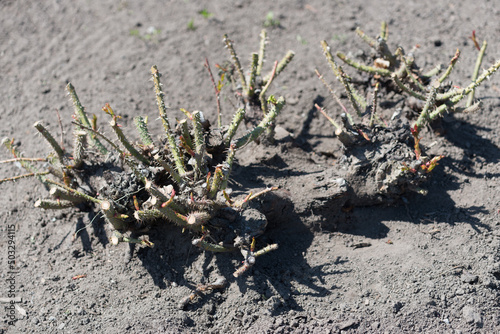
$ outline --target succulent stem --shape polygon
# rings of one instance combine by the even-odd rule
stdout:
[[[37,208],[46,209],[53,209],[51,210],[62,209],[72,207],[74,207],[75,203],[71,201],[63,200],[44,200],[40,199],[35,202],[34,206]]]
[[[84,198],[85,200],[98,204],[99,204],[103,201],[86,194],[85,194],[81,192],[56,181],[50,179],[46,179],[46,183],[52,184],[69,192],[78,197]]]
[[[232,247],[226,247],[216,244],[210,243],[205,241],[201,238],[197,239],[194,239],[192,242],[193,245],[205,250],[213,252],[232,252],[236,250],[236,248]]]
[[[262,109],[264,115],[266,115],[267,111],[266,95],[267,91],[275,77],[278,64],[277,60],[274,64],[273,69],[271,73],[271,77],[270,78],[262,89],[260,94],[259,97],[261,105],[261,109]]]
[[[42,135],[47,141],[54,150],[56,153],[61,166],[64,166],[64,152],[63,150],[51,134],[43,125],[40,121],[39,121],[34,124],[34,126]]]
[[[439,83],[443,83],[446,79],[451,73],[460,56],[460,51],[461,50],[457,49],[453,58],[452,58],[448,67],[444,74],[438,79]]]
[[[436,95],[436,91],[439,86],[439,80],[436,84],[431,84],[429,93],[428,93],[425,104],[416,122],[417,132],[418,133],[425,123],[429,122],[429,115],[431,110],[435,105]]]
[[[223,40],[226,45],[226,46],[230,53],[237,71],[241,81],[242,89],[244,92],[248,90],[247,85],[243,71],[238,57],[235,51],[231,41],[228,37],[227,34],[224,34]]]
[[[210,190],[208,196],[209,199],[214,199],[219,191],[223,181],[224,176],[221,167],[216,167],[210,188]]]
[[[34,177],[38,177],[50,174],[50,172],[46,171],[48,172],[37,172],[20,175],[13,177],[6,178],[2,179],[0,179],[0,184],[4,182],[15,181],[25,178]]]
[[[32,174],[26,174],[28,176],[22,176],[15,178],[22,178],[32,176],[30,175],[36,176],[41,183],[48,189],[48,188],[45,182],[46,178],[45,177],[46,173],[41,172],[34,166],[28,161],[23,159],[18,161],[24,169],[25,169]],[[15,158],[22,158],[22,154],[19,151],[15,145],[13,145],[14,139],[4,138],[1,143],[12,153]]]
[[[65,200],[70,201],[74,203],[79,203],[83,202],[87,200],[85,197],[78,196],[78,194],[71,192],[70,192],[66,189],[55,186],[50,188],[49,194],[54,198],[60,200]]]
[[[88,128],[92,128],[90,123],[88,119],[84,108],[80,101],[74,88],[72,84],[68,83],[67,87],[67,91],[68,91],[73,101],[76,118],[83,125]],[[97,147],[101,154],[105,155],[109,152],[100,141],[95,137],[94,133],[89,132],[90,141],[93,146]]]
[[[115,133],[118,139],[129,153],[139,161],[147,166],[151,164],[146,157],[145,157],[139,152],[135,149],[125,136],[119,125],[117,124],[117,120],[118,116],[114,115],[113,111],[109,104],[105,104],[107,105],[102,109],[113,117],[112,118],[109,124]]]
[[[130,229],[131,225],[130,222],[126,221],[129,217],[125,215],[119,213],[116,208],[116,204],[109,200],[104,200],[100,202],[101,213],[102,212],[104,216],[106,221],[112,225],[114,229],[120,232],[124,232]]]
[[[369,127],[373,127],[374,119],[375,116],[377,111],[378,97],[379,86],[379,82],[377,82],[375,86],[373,94],[372,109],[369,125]]]
[[[201,117],[201,111],[194,111],[192,114],[192,119],[194,131],[195,150],[196,156],[195,154],[196,168],[199,173],[203,172],[205,167],[205,141],[204,134]]]
[[[472,82],[476,81],[483,59],[487,46],[487,42],[483,40],[483,43],[478,54],[478,55],[474,69],[471,80],[472,80]],[[472,89],[468,96],[468,101],[467,99],[466,107],[468,107],[472,105],[474,99],[475,91],[476,90]]]
[[[272,244],[265,247],[254,253],[253,254],[254,257],[258,257],[266,254],[270,252],[270,251],[277,250],[278,248],[278,244]]]
[[[361,71],[363,71],[372,74],[377,74],[383,76],[389,76],[391,75],[391,71],[387,69],[382,68],[378,68],[362,64],[359,63],[347,57],[344,53],[340,52],[337,52],[337,56],[346,63],[351,66]]]
[[[275,77],[277,77],[286,67],[292,60],[293,59],[295,54],[293,51],[289,50],[285,56],[280,60],[275,71]],[[267,84],[268,80],[269,81],[273,75],[273,71],[271,71],[265,76],[263,80],[263,84]]]
[[[381,38],[385,41],[387,41],[388,37],[388,26],[386,21],[382,21],[381,25],[380,34],[380,38]]]
[[[267,33],[266,29],[262,29],[260,36],[260,46],[258,56],[258,63],[256,73],[257,76],[261,76],[262,70],[265,54],[265,47],[267,43]]]
[[[251,58],[250,76],[249,77],[246,95],[250,98],[252,98],[254,94],[255,90],[255,82],[259,57],[257,53],[252,53]]]
[[[229,146],[239,126],[245,115],[245,108],[239,108],[235,114],[231,123],[228,129],[228,131],[225,137],[225,146]]]
[[[153,145],[153,141],[147,127],[147,117],[146,119],[141,116],[138,116],[134,118],[134,122],[139,133],[142,143],[147,146],[152,145]]]
[[[82,130],[76,130],[76,128],[74,132],[73,153],[73,164],[72,168],[79,168],[83,162],[85,146],[86,136],[86,132]]]
[[[167,138],[168,144],[173,156],[176,167],[179,174],[184,175],[185,171],[183,162],[181,158],[179,149],[175,142],[175,139],[171,132],[170,125],[166,113],[166,106],[164,100],[164,94],[162,90],[162,85],[160,81],[160,74],[156,66],[157,65],[152,65],[151,71],[153,78],[155,89],[156,98],[160,116],[164,127]]]
[[[281,111],[285,104],[285,100],[284,97],[280,97],[275,103],[271,103],[271,107],[269,111],[258,125],[254,129],[250,131],[245,135],[237,140],[235,144],[235,149],[238,149],[251,142],[258,138],[268,127],[276,118]],[[273,96],[268,99],[272,101]]]
[[[209,62],[207,58],[205,58],[205,66],[207,69],[209,73],[210,78],[215,91],[216,100],[217,106],[217,124],[220,129],[222,126],[222,119],[220,101],[220,92],[222,85],[221,80],[222,82],[223,76],[219,82],[219,85],[216,84],[213,76]]]

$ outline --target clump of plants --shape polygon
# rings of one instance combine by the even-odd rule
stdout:
[[[256,258],[277,248],[275,244],[256,249],[256,238],[264,232],[267,224],[266,216],[250,206],[248,202],[276,188],[268,188],[241,198],[232,198],[228,184],[237,151],[269,130],[285,105],[284,97],[267,96],[266,91],[280,68],[276,64],[270,77],[257,81],[263,61],[265,39],[264,35],[259,56],[252,55],[252,68],[249,79],[241,73],[243,91],[241,103],[228,126],[221,125],[219,97],[221,86],[214,83],[218,105],[218,127],[212,127],[202,111],[189,111],[182,109],[185,119],[173,121],[168,115],[160,74],[155,65],[151,69],[157,105],[164,132],[162,140],[154,140],[148,129],[148,119],[138,115],[133,119],[141,141],[133,143],[122,129],[119,114],[107,103],[102,109],[109,119],[109,126],[116,138],[112,139],[97,127],[96,115],[90,120],[72,84],[66,86],[74,106],[73,151],[66,150],[40,121],[34,125],[53,150],[46,158],[31,159],[24,157],[12,139],[4,138],[3,145],[13,154],[14,158],[3,162],[18,162],[27,170],[28,174],[4,179],[0,182],[13,181],[23,178],[36,178],[49,190],[49,197],[37,200],[35,206],[44,209],[57,209],[72,208],[82,205],[93,205],[114,230],[111,240],[113,244],[124,242],[153,247],[153,243],[143,236],[157,224],[173,223],[193,235],[192,245],[211,252],[224,252],[241,251],[243,257],[242,266],[233,273],[235,277],[242,275],[254,264]],[[238,128],[246,113],[248,100],[258,96],[264,114],[258,124],[242,135],[237,135]],[[233,49],[229,49],[236,64],[237,59]],[[45,162],[44,167],[37,167],[36,162]],[[224,39],[227,46],[231,45],[226,35]],[[241,70],[239,65],[235,64],[235,68]]]
[[[233,89],[236,93],[240,104],[245,106],[247,113],[246,119],[251,120],[261,113],[265,116],[269,113],[268,107],[267,98],[268,90],[273,82],[284,70],[292,60],[295,54],[293,51],[289,50],[280,61],[275,61],[272,69],[266,74],[263,73],[263,68],[265,57],[266,46],[268,43],[267,33],[266,29],[262,29],[260,36],[260,43],[259,52],[251,54],[250,66],[248,71],[249,75],[245,75],[238,56],[234,48],[233,42],[224,34],[224,42],[231,56],[232,62],[229,66],[223,67],[219,66],[222,78],[228,80],[231,84]],[[274,137],[274,130],[275,124],[272,122],[266,131],[266,137],[268,141],[272,142]],[[217,99],[219,99],[220,88],[216,89]],[[219,116],[218,122],[220,123],[220,106],[218,106]]]
[[[500,67],[500,60],[479,75],[479,71],[486,48],[486,41],[480,49],[471,82],[463,88],[453,86],[448,79],[460,55],[458,49],[444,72],[441,64],[426,72],[418,67],[414,57],[416,47],[406,54],[401,46],[392,51],[388,44],[388,25],[383,21],[380,34],[377,38],[368,37],[360,28],[356,29],[357,35],[371,47],[371,64],[364,64],[353,59],[338,51],[335,55],[350,67],[365,74],[361,79],[354,79],[337,63],[326,40],[321,42],[324,54],[336,78],[343,86],[349,107],[345,105],[329,84],[317,70],[316,73],[343,111],[338,119],[328,115],[324,109],[316,104],[316,108],[335,126],[335,134],[342,143],[345,150],[344,155],[340,158],[337,173],[343,186],[345,202],[352,205],[367,205],[390,202],[408,190],[426,193],[420,186],[443,157],[442,155],[430,157],[425,154],[425,148],[420,145],[422,130],[427,126],[447,113],[460,112],[473,112],[481,109],[481,101],[474,102],[474,90]],[[403,100],[403,105],[397,109],[380,110],[380,100],[395,105],[397,100]],[[416,117],[402,115],[403,107],[410,107],[416,111]],[[458,104],[467,98],[465,105]]]

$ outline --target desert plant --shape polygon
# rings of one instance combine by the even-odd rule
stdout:
[[[133,118],[142,143],[136,144],[129,140],[122,130],[119,116],[107,103],[102,109],[110,118],[109,126],[118,138],[116,142],[97,129],[95,118],[90,121],[72,84],[66,85],[74,106],[74,140],[73,151],[69,152],[59,144],[41,122],[35,123],[35,127],[47,141],[53,150],[47,158],[33,159],[24,158],[12,139],[5,138],[2,142],[15,157],[4,162],[18,161],[30,174],[0,180],[0,182],[16,180],[23,177],[37,177],[49,191],[50,198],[36,200],[35,206],[44,209],[60,209],[74,207],[83,203],[95,205],[114,231],[111,243],[128,242],[153,247],[152,243],[145,238],[139,239],[155,224],[170,222],[194,234],[193,245],[212,252],[226,252],[240,250],[244,256],[243,266],[235,272],[236,278],[253,265],[256,257],[277,247],[274,245],[255,252],[255,238],[263,232],[267,223],[265,215],[247,205],[251,200],[274,189],[269,188],[239,199],[231,199],[227,187],[236,151],[262,134],[276,118],[285,105],[284,97],[267,99],[268,111],[259,124],[240,137],[236,138],[236,131],[245,113],[244,107],[237,110],[230,126],[213,129],[205,118],[203,112],[182,110],[186,117],[174,126],[167,115],[167,108],[157,66],[152,66],[151,71],[160,118],[164,128],[165,140],[155,141],[149,132],[147,119],[139,116]],[[42,160],[49,165],[43,170],[33,164]]]
[[[379,36],[374,39],[368,36],[360,29],[356,29],[357,35],[373,49],[373,65],[368,65],[355,61],[341,52],[336,53],[337,57],[354,69],[370,74],[368,80],[355,82],[335,60],[326,41],[321,42],[324,54],[334,74],[343,87],[352,110],[351,113],[320,73],[316,71],[317,75],[343,110],[340,122],[329,116],[323,108],[316,106],[318,110],[326,116],[334,126],[336,136],[343,144],[346,153],[340,160],[343,167],[339,169],[339,176],[343,177],[351,190],[351,196],[347,196],[351,205],[366,205],[384,202],[398,197],[407,190],[414,190],[423,194],[427,191],[419,187],[443,156],[428,157],[424,154],[420,144],[420,133],[424,127],[448,112],[468,112],[480,110],[481,102],[473,103],[474,90],[500,67],[500,60],[478,76],[486,46],[485,41],[479,53],[471,83],[464,88],[453,88],[451,84],[446,82],[460,55],[458,49],[443,74],[440,65],[427,72],[422,72],[416,64],[414,57],[416,47],[406,54],[400,46],[393,53],[387,43],[388,31],[387,23],[383,22]],[[405,107],[412,106],[419,113],[414,121],[404,121],[400,111],[391,110],[392,116],[382,114],[378,105],[379,95],[383,93],[395,92],[399,96],[403,96]],[[467,103],[462,107],[457,104],[469,95]],[[364,96],[371,96],[371,104],[368,99]]]
[[[231,82],[232,87],[239,99],[238,104],[242,106],[247,110],[246,119],[251,120],[256,115],[263,113],[263,117],[267,117],[269,111],[268,108],[267,97],[268,91],[273,81],[287,66],[292,60],[295,54],[290,49],[280,61],[275,61],[272,69],[267,74],[263,75],[263,65],[265,61],[265,52],[268,41],[266,29],[262,29],[260,36],[260,45],[258,53],[252,53],[248,75],[245,75],[238,56],[234,48],[233,43],[226,34],[223,40],[231,56],[231,65],[226,67],[217,66],[220,68],[221,83],[223,79]],[[275,123],[272,122],[267,125],[265,137],[266,141],[272,143],[274,142],[274,135]],[[221,116],[220,105],[218,105],[218,124],[221,124]],[[220,88],[216,86],[212,77],[216,91],[217,99],[219,99]]]
[[[231,55],[233,65],[231,69],[225,69],[225,73],[233,85],[234,90],[236,90],[241,97],[243,103],[249,107],[256,107],[261,109],[265,116],[268,112],[267,96],[268,90],[271,84],[292,60],[295,54],[293,51],[289,50],[279,62],[275,61],[271,71],[264,75],[262,72],[265,59],[265,52],[268,41],[266,29],[262,29],[260,36],[260,47],[258,53],[252,53],[250,65],[247,76],[245,75],[237,54],[234,48],[233,42],[224,34],[224,42]]]

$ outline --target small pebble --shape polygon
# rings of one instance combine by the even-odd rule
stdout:
[[[467,323],[471,323],[480,324],[482,323],[482,319],[480,314],[473,306],[467,305],[463,308],[462,312],[464,319]]]
[[[462,282],[472,284],[477,282],[478,281],[478,277],[479,276],[475,275],[465,272],[461,277]]]

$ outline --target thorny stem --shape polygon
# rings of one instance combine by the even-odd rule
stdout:
[[[81,130],[82,129],[78,130],[75,129],[74,133],[73,152],[73,164],[72,168],[76,168],[80,167],[83,162],[86,139],[86,137],[87,133],[85,131]]]
[[[262,110],[264,115],[266,115],[267,111],[266,94],[268,89],[273,81],[275,77],[278,64],[278,61],[275,61],[272,72],[271,71],[271,76],[270,78],[262,89],[260,94],[259,96]]]
[[[395,62],[395,58],[390,51],[386,43],[387,24],[384,22],[382,22],[380,39],[377,40],[372,38],[367,35],[358,27],[355,32],[357,33],[360,38],[364,41],[371,47],[378,52],[382,54],[383,57],[389,61],[392,66]]]
[[[87,133],[89,131],[88,128],[92,128],[90,123],[88,119],[84,108],[80,101],[74,88],[72,84],[68,82],[67,90],[72,98],[76,117],[80,123],[84,125],[87,129]],[[106,155],[108,151],[96,137],[95,139],[94,133],[89,132],[90,141],[93,146],[97,147],[101,154]],[[78,130],[80,129],[75,129]]]
[[[483,43],[480,49],[476,62],[472,76],[471,80],[473,82],[477,79],[478,75],[483,59],[487,46],[487,42],[483,40]],[[467,99],[466,107],[468,107],[472,105],[474,99],[475,91],[476,90],[472,89],[468,96],[468,101]]]
[[[385,41],[387,41],[388,37],[388,26],[386,21],[382,21],[381,25],[380,34],[380,38],[381,38]]]
[[[193,147],[193,144],[191,138],[189,127],[188,123],[186,119],[182,119],[182,120],[178,122],[181,128],[182,135],[183,139],[189,148]]]
[[[324,39],[321,43],[325,56],[330,65],[332,70],[337,78],[341,83],[344,87],[348,98],[352,106],[360,118],[362,116],[362,112],[360,108],[365,108],[366,104],[359,95],[355,91],[354,87],[350,83],[347,78],[347,75],[343,71],[341,67],[337,65],[331,53],[330,48],[327,43]],[[360,102],[360,105],[357,103]]]
[[[404,66],[407,75],[413,83],[415,85],[422,91],[425,91],[426,89],[420,82],[416,77],[416,76],[411,70],[411,64],[413,64],[414,60],[412,56],[406,57],[405,56],[401,54],[400,57],[401,57],[401,61]]]
[[[32,165],[29,161],[24,160],[20,160],[19,162],[24,169],[31,173],[38,178],[39,181],[48,189],[47,185],[45,184],[46,178],[44,177],[45,173],[40,173],[37,168]],[[22,158],[21,154],[18,150],[16,146],[13,145],[13,139],[5,138],[2,140],[2,144],[12,153],[15,158]]]
[[[75,121],[72,121],[72,123],[76,125],[80,128],[86,130],[87,130],[87,132],[95,134],[103,139],[109,144],[121,155],[123,155],[123,152],[119,146],[114,143],[102,133],[98,131],[84,125]]]
[[[151,248],[155,245],[154,244],[148,240],[144,239],[130,238],[132,237],[125,236],[118,232],[119,231],[114,231],[114,233],[112,237],[111,238],[111,244],[116,246],[117,245],[121,242],[131,243],[140,244]]]
[[[336,129],[341,129],[340,125],[331,117],[325,112],[323,108],[322,108],[317,104],[315,104],[315,106],[317,109],[319,111],[326,117],[328,121],[329,121],[333,124]]]
[[[164,206],[166,207],[161,207],[157,209],[157,210],[161,212],[163,216],[167,218],[170,221],[184,228],[189,228],[195,230],[202,230],[197,226],[190,226],[187,222],[187,218],[176,212],[168,206]]]
[[[271,244],[254,253],[253,254],[254,257],[258,257],[266,254],[270,252],[270,251],[277,250],[278,248],[278,244]]]
[[[415,91],[409,87],[404,84],[394,72],[391,76],[391,77],[398,87],[403,91],[416,98],[421,100],[425,100],[426,99],[425,95],[422,94]]]
[[[233,274],[234,277],[239,277],[243,274],[247,272],[255,263],[255,258],[261,256],[270,252],[271,251],[278,249],[278,245],[276,244],[271,244],[258,251],[254,253],[253,251],[248,252],[248,253],[244,262],[242,266],[236,270]]]
[[[94,203],[99,204],[103,201],[101,200],[81,192],[65,185],[56,181],[50,179],[46,179],[46,183],[52,184],[60,188],[64,189],[70,193],[78,197],[80,197],[86,200]]]
[[[276,102],[276,104],[272,103],[269,111],[258,125],[254,129],[250,131],[245,135],[237,140],[235,144],[235,148],[238,149],[249,143],[253,141],[261,135],[276,118],[281,111],[285,104],[285,100],[284,97],[280,97]],[[269,99],[273,98],[272,95]]]
[[[41,172],[31,173],[20,175],[13,177],[8,178],[0,179],[0,184],[4,182],[12,181],[16,181],[20,179],[32,177],[36,177],[50,174],[51,173],[47,171],[45,172]]]
[[[374,89],[373,93],[372,110],[369,125],[370,128],[373,127],[374,119],[375,116],[377,111],[378,97],[377,95],[379,90],[379,82],[377,82]]]
[[[285,56],[280,60],[276,69],[275,74],[276,77],[281,73],[292,60],[295,54],[293,51],[289,50]],[[264,77],[263,82],[265,84],[270,80],[273,75],[273,71],[271,71]]]
[[[175,139],[171,132],[170,125],[166,113],[166,106],[164,100],[164,94],[162,90],[162,85],[160,81],[160,74],[156,66],[157,65],[152,65],[151,71],[153,78],[155,89],[156,98],[160,116],[164,127],[167,138],[168,144],[173,156],[176,167],[179,174],[184,175],[185,171],[183,162],[181,158],[180,152],[175,142]]]
[[[48,160],[45,158],[25,158],[21,157],[19,158],[9,159],[1,161],[0,160],[0,164],[14,162],[26,161],[33,162],[45,162]]]
[[[358,27],[356,27],[355,32],[359,37],[371,47],[375,49],[376,49],[377,45],[377,41],[371,37],[365,34],[363,30],[362,30]]]
[[[61,166],[64,166],[64,152],[60,145],[59,145],[51,134],[43,125],[40,121],[39,121],[34,124],[34,126],[42,135],[47,141],[54,150],[56,153]]]
[[[263,64],[265,55],[265,47],[267,43],[267,33],[266,29],[262,29],[260,36],[261,40],[260,41],[260,46],[258,56],[258,63],[256,73],[257,76],[260,76],[262,71]]]
[[[225,137],[225,146],[229,146],[239,126],[239,125],[244,118],[245,114],[245,109],[243,108],[239,108],[235,114],[232,121],[230,125],[227,133]]]
[[[220,289],[224,288],[227,284],[227,282],[225,278],[220,278],[215,282],[211,284],[201,285],[199,285],[196,289],[196,290],[186,297],[182,298],[179,302],[178,307],[183,310],[187,307],[187,305],[203,292],[210,291],[216,289]]]
[[[323,76],[324,75],[321,75],[317,69],[315,71],[318,77],[322,82],[325,86],[330,92],[335,101],[337,102],[344,112],[345,113],[350,116],[350,115],[347,109],[339,98],[335,93],[331,86],[327,83]]]
[[[225,35],[224,33],[223,40],[232,57],[234,64],[239,75],[242,87],[242,89],[244,92],[248,90],[245,78],[240,62],[231,42],[228,37],[226,33]]]
[[[208,59],[209,58],[205,58],[205,66],[209,74],[212,84],[214,88],[215,92],[217,107],[217,124],[220,129],[222,126],[222,121],[221,117],[222,117],[221,113],[220,98],[220,87],[217,86],[215,82],[211,69]]]
[[[432,69],[425,73],[421,74],[421,77],[424,79],[428,79],[438,74],[442,71],[442,66],[443,65],[439,64]]]
[[[254,94],[255,90],[255,82],[259,57],[257,53],[252,53],[251,58],[250,73],[248,85],[247,89],[246,94],[249,98],[252,98]]]
[[[366,100],[361,96],[350,82],[350,79],[339,65],[338,69],[340,80],[344,87],[349,101],[359,117],[362,117],[367,104]]]
[[[421,112],[419,117],[416,122],[417,132],[417,134],[424,125],[424,124],[430,120],[429,118],[429,114],[431,109],[435,104],[436,96],[436,91],[439,86],[439,80],[436,84],[431,84],[429,93],[428,93],[427,97],[426,102]]]
[[[236,150],[235,149],[235,145],[230,145],[225,163],[223,166],[223,170],[224,176],[220,189],[223,190],[227,188],[227,183],[228,183],[232,167],[234,160]]]
[[[70,201],[64,200],[60,200],[40,199],[35,202],[34,206],[37,208],[46,209],[62,209],[72,207],[76,204],[75,203]]]
[[[146,119],[141,116],[138,116],[134,118],[134,122],[139,133],[142,143],[147,146],[152,145],[153,145],[153,141],[147,127],[147,117]]]
[[[110,125],[114,131],[117,137],[122,144],[130,154],[145,165],[147,166],[151,164],[148,159],[135,149],[125,136],[119,125],[117,124],[117,120],[118,116],[115,115],[112,109],[108,103],[101,109],[112,116],[112,120],[110,121]]]
[[[139,221],[148,221],[157,220],[155,219],[163,218],[164,216],[159,210],[155,209],[152,209],[148,210],[138,210],[134,212],[134,218]]]
[[[204,171],[205,144],[205,140],[204,135],[201,118],[201,111],[194,111],[192,114],[192,119],[194,131],[195,151],[196,168],[200,173]]]
[[[256,193],[257,194],[250,195],[247,200],[247,201],[251,201],[256,198],[265,194],[269,192],[274,191],[278,189],[278,187],[269,187],[265,189]]]
[[[335,61],[331,53],[330,48],[326,41],[322,40],[321,43],[322,49],[323,47],[324,54],[333,71],[335,75],[339,80],[340,82],[340,74],[338,70],[338,66]]]
[[[194,239],[192,242],[193,245],[202,249],[213,252],[232,252],[236,250],[238,248],[232,247],[226,247],[221,245],[210,243],[205,241],[201,238],[197,238],[199,239]]]
[[[381,68],[376,68],[374,67],[361,64],[347,57],[344,53],[340,52],[337,52],[337,56],[346,63],[351,66],[361,71],[363,71],[372,74],[377,74],[383,76],[390,76],[392,72],[390,70]]]
[[[202,225],[212,218],[212,214],[208,212],[204,211],[193,211],[195,212],[190,212],[187,217],[187,221],[189,225]]]
[[[171,165],[163,159],[162,159],[160,155],[156,155],[155,154],[154,159],[158,161],[176,183],[182,186],[185,182],[179,174],[172,165]]]
[[[100,204],[100,209],[104,216],[106,221],[112,225],[114,229],[120,232],[129,230],[130,224],[125,220],[129,218],[127,215],[119,214],[116,208],[116,203],[109,200],[103,200]]]
[[[78,196],[73,193],[70,192],[63,188],[60,188],[56,186],[50,188],[49,194],[54,198],[60,200],[67,200],[76,203],[80,203],[87,200],[83,197]]]
[[[438,80],[439,83],[443,83],[444,80],[449,76],[453,69],[460,56],[460,51],[461,50],[457,49],[454,56],[451,60],[449,65],[446,71],[445,72]]]
[[[479,86],[483,81],[487,79],[500,68],[500,60],[499,60],[489,68],[482,73],[477,79],[464,89],[458,90],[458,94],[450,99],[451,104],[455,104],[465,97],[464,96],[468,94],[473,90]]]

